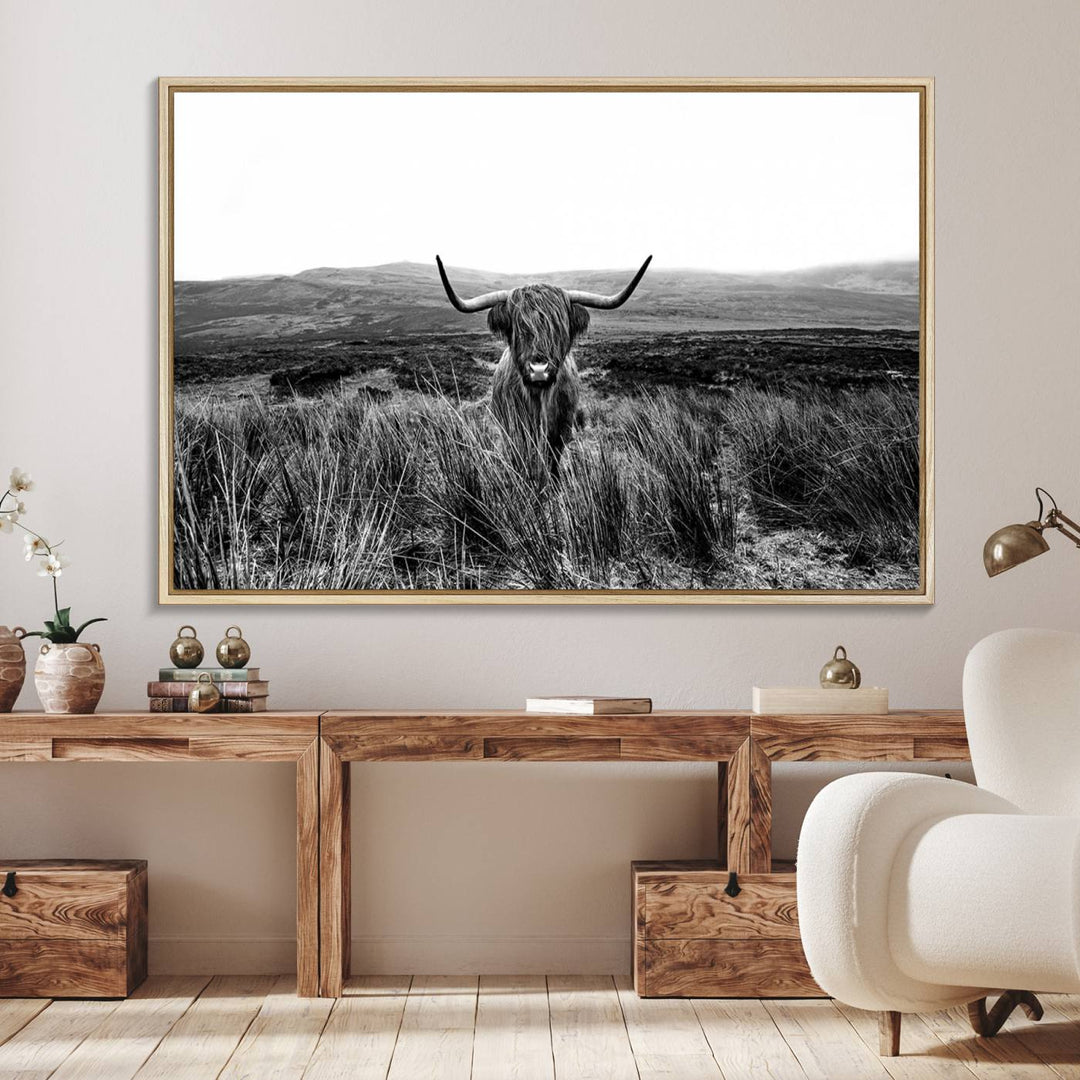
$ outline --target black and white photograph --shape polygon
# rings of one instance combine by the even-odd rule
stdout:
[[[929,180],[925,86],[890,84],[651,87],[458,86],[184,86],[168,88],[163,172],[162,601],[461,602],[929,602],[932,598]]]

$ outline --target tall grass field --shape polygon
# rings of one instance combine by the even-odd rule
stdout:
[[[919,396],[910,381],[881,377],[839,389],[825,385],[664,386],[648,391],[586,394],[583,419],[555,480],[544,483],[522,469],[482,400],[462,399],[449,384],[374,395],[343,381],[321,395],[305,396],[286,386],[284,391],[226,394],[196,382],[176,396],[174,438],[174,585],[180,589],[334,590],[913,589],[919,584]]]

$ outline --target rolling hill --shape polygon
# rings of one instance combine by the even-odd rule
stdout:
[[[434,265],[403,262],[370,267],[310,269],[291,276],[272,275],[204,281],[180,281],[175,285],[175,337],[178,352],[215,345],[274,340],[335,340],[482,330],[482,319],[456,312],[447,302]],[[617,313],[593,312],[593,328],[617,332],[739,330],[830,327],[913,330],[918,327],[918,265],[913,261],[823,267],[791,272],[749,275],[651,266],[632,300]],[[613,293],[627,281],[631,270],[565,271],[513,276],[455,267],[448,272],[463,297],[540,280],[566,287]]]

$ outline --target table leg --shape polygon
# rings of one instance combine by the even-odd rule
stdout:
[[[320,996],[340,998],[350,966],[351,914],[350,819],[350,764],[342,761],[326,741],[320,741]]]
[[[742,874],[771,872],[772,795],[771,790],[771,762],[755,741],[749,738],[740,747],[726,768],[727,788],[726,820],[727,824],[727,868]]]
[[[316,997],[319,990],[319,741],[316,737],[297,761],[296,790],[297,825],[297,994],[304,997]]]
[[[717,846],[719,866],[723,869],[727,868],[728,850],[728,761],[718,761],[717,819]]]

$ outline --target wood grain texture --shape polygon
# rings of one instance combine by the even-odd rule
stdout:
[[[45,1008],[49,1005],[50,999],[12,998],[8,999],[0,999],[0,1046],[29,1023]]]
[[[319,996],[320,937],[319,910],[320,792],[319,788],[320,752],[319,739],[309,740],[304,753],[297,759],[296,780],[297,833],[296,838],[297,906],[296,918],[297,936],[297,989],[300,996]]]
[[[214,1080],[224,1067],[262,1006],[265,996],[272,991],[276,977],[267,975],[215,976],[195,1002],[172,1027],[136,1074],[136,1080]]]
[[[346,761],[427,761],[450,760],[479,760],[483,758],[483,739],[477,738],[417,733],[373,736],[340,736],[325,740],[339,758]]]
[[[691,940],[649,939],[645,949],[645,982],[647,997],[822,997],[822,991],[812,979],[800,941],[787,939],[697,939]]]
[[[951,1046],[942,1043],[925,1024],[922,1017],[917,1014],[902,1014],[902,1044],[900,1056],[880,1056],[880,1017],[878,1013],[856,1009],[834,1000],[832,1005],[845,1017],[867,1047],[880,1057],[881,1064],[894,1080],[972,1080],[973,1074],[953,1052]]]
[[[692,738],[729,738],[738,744],[750,734],[750,713],[743,711],[658,711],[648,714],[621,714],[602,716],[555,716],[511,710],[359,711],[330,711],[322,715],[322,736],[332,742],[341,737],[377,738],[382,736],[445,735],[463,738],[504,738],[560,736],[614,738],[673,736]]]
[[[692,736],[664,735],[637,736],[629,735],[620,738],[620,756],[622,760],[635,761],[715,761],[726,760],[735,754],[743,741],[741,734],[735,735],[727,734]]]
[[[614,761],[620,759],[620,740],[616,738],[596,738],[565,736],[493,738],[483,740],[483,758],[516,761],[531,760],[544,761]]]
[[[710,884],[674,879],[663,883],[643,884],[648,938],[783,938],[799,940],[794,877],[782,881],[772,875],[747,875],[738,877],[739,893],[735,898],[725,894],[728,872],[719,870]]]
[[[471,1080],[554,1080],[554,1076],[546,978],[541,975],[495,976],[480,976],[473,1051]]]
[[[66,870],[16,870],[16,896],[0,896],[0,940],[29,938],[117,940],[124,928],[126,910],[125,877],[107,874],[100,875],[88,870]],[[0,863],[0,873],[12,868]]]
[[[15,896],[0,896],[0,997],[119,997],[131,991],[146,977],[146,863],[140,860],[107,862],[99,865],[92,862],[15,860],[0,866],[0,871],[14,871]]]
[[[336,1004],[304,1076],[304,1080],[385,1080],[394,1051],[411,981],[409,976],[365,976],[349,980],[344,989],[344,995]]]
[[[328,999],[297,997],[296,982],[292,976],[279,976],[264,1000],[258,1013],[220,1075],[220,1080],[300,1080],[314,1052],[334,1003]]]
[[[616,988],[610,976],[549,975],[548,989],[553,1056],[557,1080],[638,1080],[638,1075]]]
[[[34,740],[65,738],[188,738],[195,735],[233,735],[243,737],[271,735],[307,735],[314,739],[319,733],[319,712],[288,712],[269,711],[255,714],[210,714],[129,712],[64,715],[24,712],[16,712],[3,716],[4,739],[28,738]]]
[[[831,1002],[787,1001],[770,1001],[763,1003],[809,1079],[814,1080],[879,1080],[889,1076],[880,1059],[860,1038],[854,1029]]]
[[[349,826],[351,770],[349,764],[341,760],[327,740],[320,739],[319,883],[320,995],[338,998],[342,992],[349,960],[351,869]]]
[[[37,739],[25,738],[21,739],[3,738],[0,741],[0,761],[8,762],[23,761],[46,761],[51,758],[52,746],[52,739]]]
[[[475,1017],[477,1005],[478,981],[477,976],[415,976],[406,1003],[391,1066],[386,1080],[470,1080]]]
[[[157,976],[150,979],[130,997],[121,1003],[64,1061],[50,1080],[131,1080],[172,1027],[189,1008],[209,981],[209,976]]]
[[[716,843],[718,864],[722,868],[727,868],[728,828],[728,800],[729,796],[728,779],[729,760],[717,761],[717,836]]]
[[[131,993],[145,981],[148,975],[149,891],[149,876],[147,867],[128,876],[125,886],[125,924],[124,934],[126,949],[127,992]]]
[[[945,760],[966,759],[966,733],[962,710],[904,710],[878,716],[858,716],[754,715],[751,719],[752,738],[771,760],[842,761],[915,760],[916,740],[934,740],[938,747],[949,755]]]
[[[285,762],[299,760],[315,740],[309,735],[224,735],[220,736],[192,736],[189,740],[189,753],[193,760],[272,762]]]
[[[128,992],[127,960],[126,949],[121,942],[84,940],[15,939],[0,941],[0,997],[82,997],[121,998]]]
[[[664,1077],[673,1080],[723,1080],[691,1002],[683,999],[642,999],[635,993],[630,978],[621,975],[614,978],[633,1055],[641,1080]]]
[[[920,1017],[928,1030],[976,1076],[992,1080],[1000,1078],[1051,1076],[1054,1070],[1042,1071],[1047,1068],[1041,1056],[1015,1031],[1006,1028],[990,1040],[973,1036],[966,1008],[961,1006],[954,1009],[925,1014]],[[1077,1032],[1072,1032],[1071,1040],[1077,1039]]]
[[[714,1056],[726,1080],[806,1080],[805,1074],[761,1001],[754,999],[695,999],[692,1004]]]
[[[114,761],[184,760],[189,754],[189,740],[185,738],[147,738],[126,737],[102,738],[55,738],[52,744],[52,760]]]
[[[771,863],[772,804],[771,763],[757,743],[748,737],[728,764],[727,775],[728,787],[727,800],[728,845],[727,866],[740,874],[769,873]]]
[[[46,1080],[85,1039],[104,1022],[117,1007],[119,1002],[104,1000],[74,1000],[70,1001],[54,1001],[24,1027],[0,1046],[0,1079],[5,1080]]]

